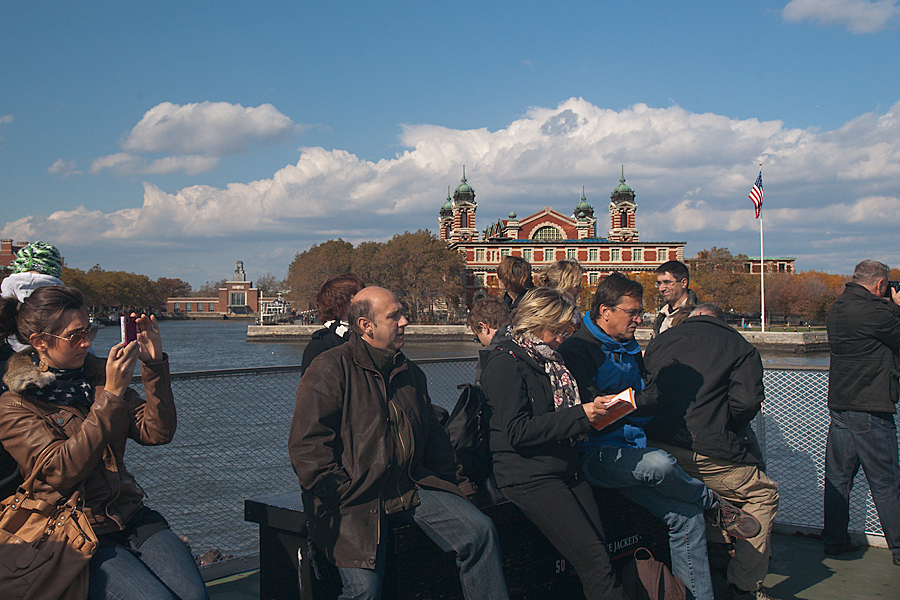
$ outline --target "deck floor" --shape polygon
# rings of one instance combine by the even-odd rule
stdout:
[[[856,553],[835,557],[824,556],[821,540],[809,537],[774,534],[769,574],[764,584],[774,597],[783,600],[801,599],[806,600],[851,600],[888,599],[900,597],[900,567],[893,565],[890,550],[878,548],[867,548]],[[259,571],[252,571],[208,583],[211,600],[259,600]]]

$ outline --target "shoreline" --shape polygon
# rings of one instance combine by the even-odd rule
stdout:
[[[824,330],[816,331],[781,332],[777,331],[762,332],[736,330],[749,342],[761,351],[772,351],[802,355],[829,351],[827,334]],[[308,341],[314,332],[322,328],[321,324],[311,325],[248,325],[247,342],[285,342]],[[471,341],[473,336],[471,331],[466,325],[407,325],[405,331],[408,341],[438,340],[450,342],[459,341]],[[634,336],[644,349],[651,338],[651,328],[639,328]]]

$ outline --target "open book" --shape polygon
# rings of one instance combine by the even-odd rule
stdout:
[[[603,417],[599,423],[592,423],[593,427],[598,430],[603,429],[637,409],[634,397],[634,389],[628,388],[609,400],[606,409],[609,412]]]

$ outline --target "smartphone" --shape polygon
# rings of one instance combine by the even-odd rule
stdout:
[[[137,333],[136,326],[136,317],[128,316],[121,316],[120,318],[121,338],[122,342],[126,344],[136,340]]]

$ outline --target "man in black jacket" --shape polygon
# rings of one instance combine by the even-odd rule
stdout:
[[[835,555],[859,549],[859,544],[852,542],[847,532],[849,516],[849,492],[861,464],[864,469],[887,543],[892,552],[894,565],[900,566],[900,472],[895,414],[898,393],[900,330],[900,293],[888,285],[889,268],[880,262],[867,260],[857,264],[851,280],[828,312],[826,322],[831,355],[829,376],[828,403],[831,419],[826,449],[823,540],[826,554]]]
[[[671,453],[687,474],[700,480],[710,489],[754,516],[762,526],[758,534],[748,539],[734,538],[734,556],[728,563],[727,576],[732,598],[762,599],[770,597],[761,586],[768,570],[771,531],[778,504],[777,484],[765,475],[762,453],[750,424],[759,411],[764,398],[762,362],[758,351],[725,322],[724,313],[714,304],[701,304],[693,310],[690,317],[681,324],[667,330],[651,341],[645,354],[646,366],[655,378],[661,407],[655,419],[644,427],[652,445]]]

